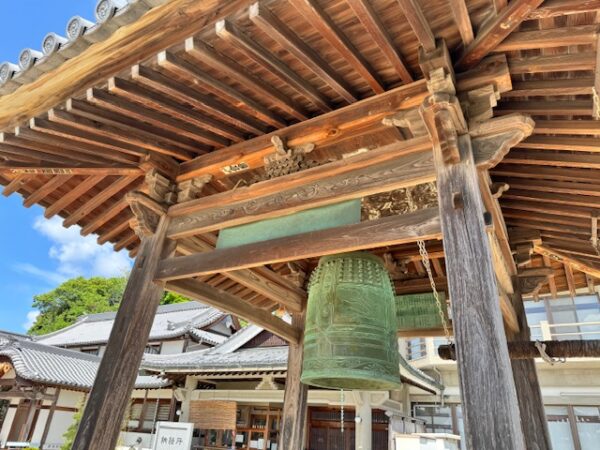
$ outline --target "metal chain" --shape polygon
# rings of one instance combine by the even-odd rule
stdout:
[[[341,412],[340,416],[341,424],[341,432],[343,435],[344,431],[344,402],[345,400],[344,391],[345,390],[341,389],[341,395],[340,399],[341,403]]]
[[[418,240],[417,243],[422,262],[425,269],[427,273],[435,300],[440,318],[441,319],[445,335],[448,343],[452,343],[452,340],[447,320],[446,319],[446,314],[444,314],[444,308],[441,300],[437,291],[435,281],[432,273],[429,256],[426,248],[424,240]]]

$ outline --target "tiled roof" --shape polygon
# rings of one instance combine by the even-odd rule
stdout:
[[[174,338],[190,333],[194,339],[200,340],[215,345],[223,342],[226,338],[222,336],[202,329],[222,319],[227,314],[197,302],[189,302],[177,304],[160,306],[155,317],[150,334],[149,340],[153,341]],[[36,337],[36,341],[44,344],[58,346],[73,346],[103,344],[107,342],[116,316],[113,312],[82,316],[75,324],[52,333]]]
[[[41,50],[26,48],[22,50],[17,63],[5,62],[0,65],[0,95],[12,92],[22,85],[32,82],[45,73],[55,69],[67,60],[80,54],[93,44],[106,39],[122,26],[132,23],[153,7],[166,3],[169,0],[98,0],[95,10],[96,22],[92,22],[81,17],[76,16],[70,19],[66,26],[66,38],[53,32],[47,34],[41,44]]]
[[[18,376],[31,382],[58,386],[80,390],[88,390],[92,387],[100,361],[100,357],[65,349],[55,347],[24,339],[15,338],[8,334],[0,334],[0,355],[9,358]],[[150,376],[144,375],[137,378],[135,387],[141,389],[155,389],[169,386],[169,382],[156,376]]]

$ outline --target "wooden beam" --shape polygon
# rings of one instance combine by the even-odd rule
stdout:
[[[435,37],[418,1],[416,0],[397,0],[399,4],[400,8],[411,28],[415,34],[420,44],[427,53],[435,50],[436,46]]]
[[[288,52],[294,56],[306,67],[313,72],[340,95],[346,102],[352,103],[358,99],[352,88],[348,84],[325,60],[299,37],[283,22],[275,15],[271,13],[264,3],[260,2],[253,3],[249,10],[249,16],[250,20],[279,44],[283,48]]]
[[[545,150],[563,150],[570,151],[593,152],[600,152],[597,139],[593,137],[581,136],[574,137],[568,136],[562,136],[558,137],[554,136],[548,136],[536,135],[530,137],[514,146],[518,148]]]
[[[583,13],[588,12],[595,12],[600,9],[600,0],[546,0],[541,6],[529,13],[526,19],[529,20],[537,20],[558,17],[566,15]]]
[[[101,175],[108,176],[112,175],[119,176],[135,176],[142,175],[143,172],[138,166],[118,165],[111,164],[107,166],[102,166],[79,164],[68,165],[62,164],[0,164],[0,173],[5,173],[20,174],[56,176],[93,175]]]
[[[24,174],[18,174],[3,188],[2,195],[7,197],[8,196],[22,188],[29,180],[28,176]]]
[[[402,81],[405,83],[413,82],[413,78],[403,59],[373,7],[367,0],[348,0],[350,6],[379,49],[384,55]]]
[[[426,209],[417,212],[400,216],[392,216],[381,219],[355,224],[249,244],[243,246],[216,250],[212,252],[173,258],[162,262],[156,276],[158,280],[171,280],[185,278],[282,262],[292,261],[326,255],[367,249],[412,242],[418,239],[437,239],[440,235],[438,212],[433,209]]]
[[[165,239],[169,219],[165,214],[160,220],[154,235],[142,239],[140,250],[128,279],[107,346],[99,367],[95,382],[88,399],[72,448],[76,450],[107,450],[115,448],[123,422],[123,415],[129,403],[141,360],[146,346],[154,318],[163,293],[163,285],[154,283],[152,278],[159,260],[171,254],[175,247]]]
[[[166,283],[166,289],[180,294],[234,315],[245,319],[274,333],[289,342],[297,344],[300,340],[301,330],[288,324],[281,319],[266,311],[255,308],[241,299],[221,289],[213,287],[203,282],[191,279],[183,280],[173,281]]]
[[[592,95],[592,91],[594,84],[594,80],[589,77],[583,77],[581,78],[555,79],[547,80],[514,81],[512,90],[502,94],[502,99],[536,96],[551,96],[574,95]],[[576,124],[579,121],[568,121]]]
[[[463,52],[456,63],[455,68],[459,71],[463,71],[471,68],[477,65],[485,56],[491,52],[506,38],[514,31],[529,14],[543,2],[543,0],[512,0],[509,5],[499,12],[495,19],[480,30],[475,39]]]
[[[509,58],[508,61],[511,74],[541,73],[556,72],[583,71],[595,70],[596,64],[596,52],[581,52],[576,54],[542,55],[517,58]]]
[[[502,160],[503,164],[512,164],[542,166],[567,167],[589,169],[600,169],[600,155],[584,153],[578,154],[539,151],[533,150],[534,151],[513,150]]]
[[[462,41],[464,47],[468,46],[474,39],[474,35],[469,13],[465,0],[450,0],[450,7],[454,16],[455,22],[458,28]]]
[[[283,409],[281,417],[281,426],[278,443],[279,448],[289,450],[303,450],[305,447],[305,439],[308,403],[307,399],[308,395],[308,386],[301,383],[300,379],[302,370],[304,346],[302,335],[297,344],[290,344],[288,355],[287,372],[285,386]],[[296,314],[292,317],[292,322],[295,327],[302,330],[304,329],[304,315]]]
[[[598,33],[598,25],[581,25],[579,26],[563,27],[531,31],[519,32],[515,32],[511,34],[495,48],[494,52],[499,52],[516,51],[577,45],[590,45],[595,43]]]
[[[188,55],[195,59],[211,66],[238,83],[250,87],[270,101],[279,108],[296,119],[301,121],[309,118],[309,113],[293,99],[286,96],[264,81],[248,69],[225,55],[216,51],[215,49],[199,39],[194,37],[190,37],[185,42],[185,50]]]
[[[498,106],[494,109],[495,115],[501,115],[517,113],[548,116],[563,116],[567,115],[584,116],[591,116],[593,111],[593,103],[591,99],[586,100],[528,101],[506,101],[500,102]]]
[[[570,135],[600,135],[600,121],[592,120],[536,120],[535,125],[534,134]]]
[[[558,261],[579,271],[600,279],[600,269],[589,265],[576,258],[566,255],[565,253],[544,245],[535,245],[533,251],[541,255],[545,255],[554,260]]]
[[[103,175],[92,175],[84,179],[77,187],[70,191],[46,208],[43,216],[48,219],[52,217],[68,206],[99,183],[105,178]]]
[[[289,68],[286,64],[275,58],[272,53],[259,44],[256,40],[250,39],[246,34],[230,21],[223,20],[216,23],[215,29],[217,36],[247,54],[250,58],[286,83],[292,88],[305,97],[321,111],[331,111],[332,109],[328,98]]]
[[[49,180],[34,191],[24,199],[23,204],[25,207],[29,207],[36,203],[38,203],[49,195],[60,186],[67,182],[72,177],[68,176],[54,176]]]
[[[111,205],[103,208],[103,212],[95,217],[91,220],[84,226],[82,228],[81,232],[82,236],[86,236],[94,232],[99,228],[112,219],[129,206],[127,202],[122,198],[115,202]]]
[[[547,355],[552,358],[598,358],[600,355],[600,340],[550,340],[548,341],[541,341],[541,344],[545,345]],[[515,341],[509,343],[509,352],[511,360],[532,360],[540,358],[540,352],[537,346],[537,341],[528,341]],[[438,352],[438,356],[445,360],[455,360],[455,354],[454,345],[441,345]],[[530,441],[538,444],[539,435],[537,435],[535,441]],[[548,446],[543,448],[552,448]]]
[[[24,122],[29,118],[42,114],[92,85],[101,84],[113,74],[153,55],[169,46],[179,43],[202,28],[209,27],[215,22],[239,10],[248,4],[248,0],[236,0],[224,3],[219,0],[210,0],[199,2],[195,0],[173,0],[153,8],[136,21],[121,28],[106,39],[93,45],[78,55],[66,61],[59,66],[13,92],[0,98],[0,130],[8,130]]]
[[[291,3],[301,15],[305,18],[307,22],[319,32],[369,85],[376,94],[380,94],[385,91],[384,86],[377,73],[332,20],[315,0],[291,0]]]
[[[285,127],[287,123],[263,105],[225,83],[211,76],[183,58],[168,51],[165,51],[158,54],[156,59],[158,66],[173,74],[175,74],[187,83],[191,85],[195,85],[199,84],[208,91],[212,92],[215,96],[227,98],[229,102],[236,106],[241,106],[245,112],[268,124],[278,128]]]
[[[246,198],[237,202],[229,191],[202,198],[204,202],[194,200],[192,205],[187,205],[187,214],[175,217],[169,232],[170,238],[180,238],[275,217],[330,204],[423,183],[435,180],[430,152],[423,152],[404,156],[395,163],[383,163],[375,166],[323,178],[313,182],[307,181],[295,187],[287,188],[285,180],[277,179],[265,182],[268,186],[254,185],[245,189],[238,198]],[[308,170],[286,177],[299,184],[305,174],[309,180],[313,173],[303,173],[312,171],[327,174],[327,170]],[[254,206],[250,214],[248,207],[251,203]],[[169,212],[179,214],[182,209]],[[205,208],[203,204],[216,206]],[[266,190],[271,186],[277,188]]]

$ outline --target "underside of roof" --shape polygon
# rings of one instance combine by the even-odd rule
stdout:
[[[81,225],[83,235],[98,234],[98,241],[137,254],[140,241],[131,226],[134,216],[125,195],[148,187],[147,173],[152,168],[180,183],[207,177],[195,199],[172,206],[168,214],[180,218],[193,209],[205,219],[195,232],[168,235],[177,239],[178,256],[212,251],[220,229],[238,220],[228,216],[233,199],[247,199],[246,210],[252,212],[252,195],[281,187],[274,179],[266,181],[265,158],[277,151],[273,138],[280,138],[284,151],[314,144],[304,174],[360,151],[373,152],[392,144],[398,157],[430,152],[431,141],[401,127],[386,126],[381,119],[419,106],[428,93],[418,51],[431,52],[442,38],[455,65],[458,98],[491,88],[495,118],[515,114],[530,115],[536,123],[531,136],[514,146],[490,172],[491,179],[481,181],[492,188],[507,227],[536,233],[536,251],[518,260],[521,269],[549,268],[549,281],[532,291],[532,297],[593,292],[600,274],[600,256],[597,235],[600,183],[597,60],[600,1],[552,0],[392,0],[166,1],[113,2],[103,25],[86,25],[84,33],[49,49],[56,65],[51,68],[41,56],[23,60],[23,71],[12,67],[0,105],[0,181],[5,195],[20,193],[26,206],[41,204],[47,218],[59,215],[66,226]],[[318,261],[315,256],[236,271],[216,271],[196,278],[258,309],[270,312],[287,305],[280,298],[304,301],[306,277]],[[391,263],[397,294],[430,291],[430,283],[414,242],[373,249]],[[441,290],[447,287],[443,244],[435,237],[427,242],[434,279]],[[71,52],[81,39],[90,41],[96,29],[102,38]],[[520,241],[509,234],[513,252],[519,254]],[[317,186],[304,183],[304,193]],[[363,197],[363,207],[372,197]]]

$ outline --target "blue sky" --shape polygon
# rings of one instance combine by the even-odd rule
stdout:
[[[36,316],[31,306],[33,296],[52,289],[65,280],[74,276],[88,276],[97,275],[108,276],[124,274],[131,263],[125,252],[115,253],[110,245],[98,246],[95,241],[96,236],[81,237],[77,225],[67,229],[61,226],[61,218],[43,219],[43,208],[35,206],[28,209],[23,206],[21,195],[14,194],[7,198],[0,195],[0,330],[24,332],[29,321]],[[16,62],[21,49],[28,47],[39,50],[44,36],[51,31],[64,35],[67,22],[72,16],[79,15],[94,22],[93,12],[96,0],[20,0],[1,3],[0,25],[4,38],[0,40],[0,61]]]

